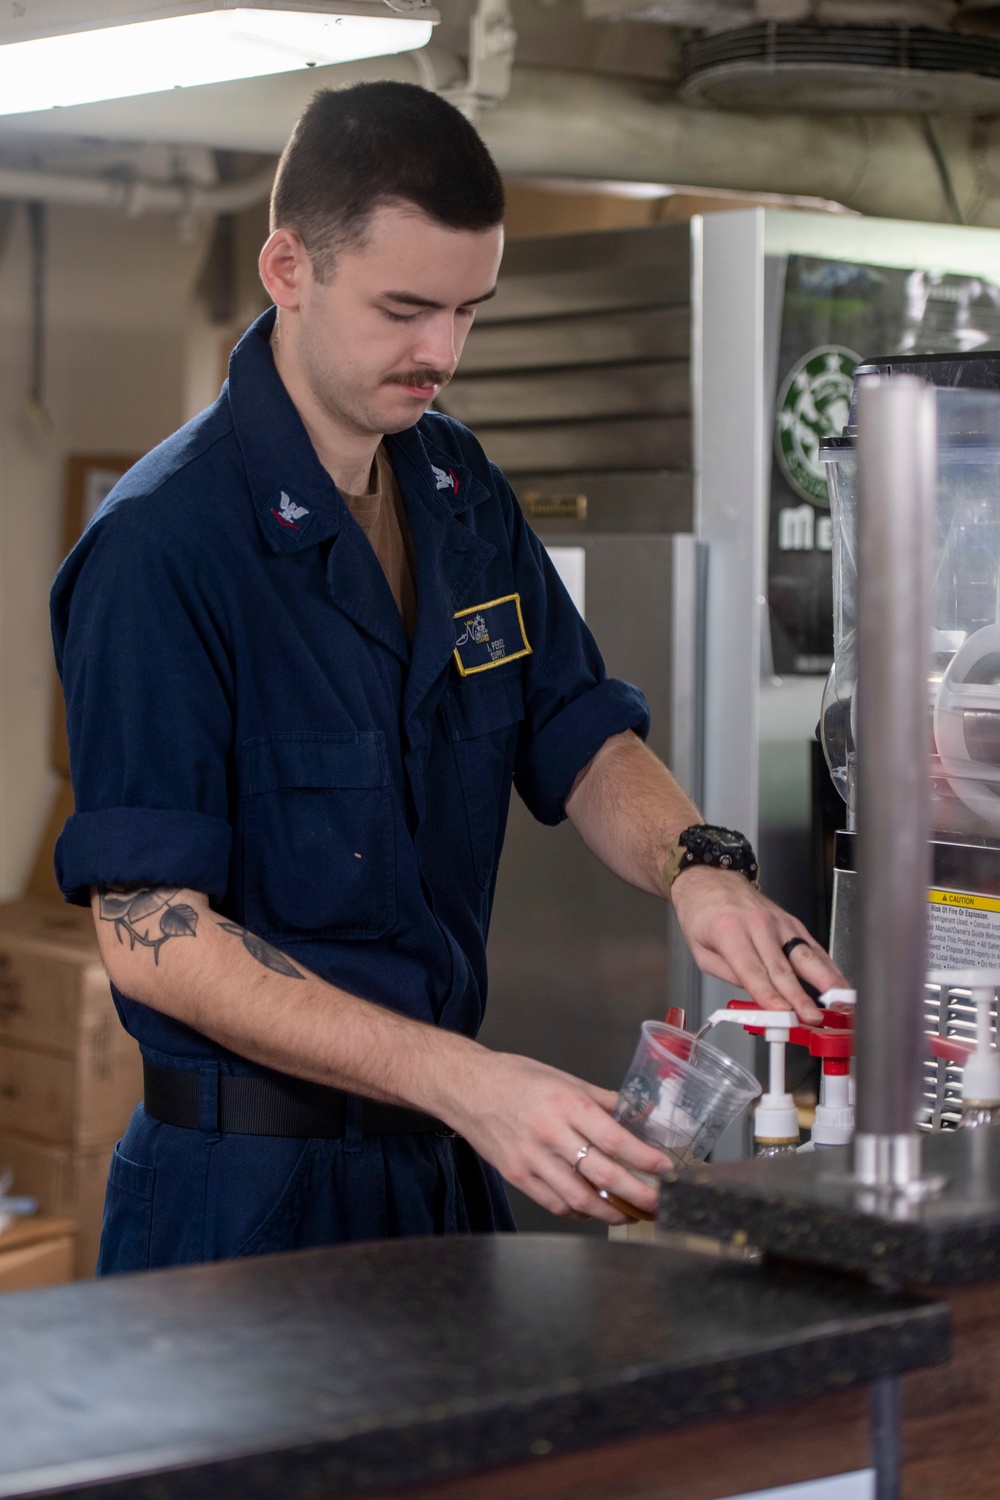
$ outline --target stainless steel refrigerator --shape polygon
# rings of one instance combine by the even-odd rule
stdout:
[[[693,513],[690,351],[692,253],[689,226],[677,226],[519,242],[508,249],[497,299],[480,311],[458,377],[444,394],[441,406],[473,427],[489,455],[502,465],[602,649],[609,672],[640,686],[652,708],[651,745],[696,797],[700,796],[702,611],[705,554],[692,534]],[[685,1005],[694,1019],[699,1001],[694,970],[665,903],[624,885],[591,855],[568,822],[554,829],[536,824],[515,795],[501,867],[489,943],[490,989],[482,1040],[489,1046],[530,1055],[610,1088],[618,1087],[634,1048],[641,1020],[662,1015],[669,1003]],[[520,1227],[552,1230],[559,1222],[519,1195],[513,1195]]]
[[[482,1041],[493,1047],[526,1054],[613,1089],[623,1076],[644,1018],[662,1017],[669,1002],[686,1005],[693,1016],[697,993],[691,963],[666,903],[623,884],[588,850],[568,821],[555,828],[538,825],[515,795],[498,883],[489,944],[490,990]],[[560,537],[555,559],[566,566],[559,553],[583,554],[585,581],[585,614],[602,647],[609,671],[638,685],[648,698],[652,714],[651,745],[697,793],[698,729],[699,550],[692,536],[633,534]],[[519,1196],[514,1208],[521,1228],[554,1228],[552,1217]],[[579,576],[579,556],[567,570]]]

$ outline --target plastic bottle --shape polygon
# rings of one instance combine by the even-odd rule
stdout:
[[[971,1102],[964,1105],[958,1124],[958,1128],[975,1128],[983,1126],[1000,1124],[1000,1102],[994,1104]]]

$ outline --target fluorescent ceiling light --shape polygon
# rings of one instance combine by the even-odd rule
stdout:
[[[308,8],[308,1],[298,9],[261,8],[209,9],[119,24],[92,20],[84,30],[78,18],[61,34],[6,41],[14,29],[8,20],[0,37],[0,116],[286,72],[416,49],[428,43],[437,14],[422,5],[402,14],[381,7],[359,15],[359,4],[344,8],[356,13],[337,14],[335,4],[325,11]]]

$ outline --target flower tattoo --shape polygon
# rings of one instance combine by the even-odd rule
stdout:
[[[111,886],[101,886],[99,890],[99,910],[101,919],[113,923],[118,941],[122,944],[127,933],[131,952],[138,945],[152,949],[155,962],[158,966],[160,950],[166,941],[178,937],[196,937],[198,913],[190,904],[172,901],[179,889],[159,886],[141,887],[124,890]]]
[[[158,966],[160,949],[168,941],[177,937],[197,937],[199,914],[191,904],[176,899],[181,893],[177,887],[145,886],[128,888],[102,885],[99,889],[99,913],[102,920],[113,924],[120,944],[127,936],[131,952],[138,945],[152,950],[155,962]],[[234,922],[219,920],[218,927],[228,934],[239,937],[245,949],[257,963],[282,976],[301,980],[307,977],[285,954]]]

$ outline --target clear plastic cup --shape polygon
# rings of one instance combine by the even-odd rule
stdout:
[[[660,1022],[647,1021],[642,1024],[642,1036],[617,1101],[613,1117],[641,1139],[667,1153],[673,1165],[682,1166],[704,1160],[722,1133],[763,1089],[757,1079],[720,1049],[690,1033]]]

